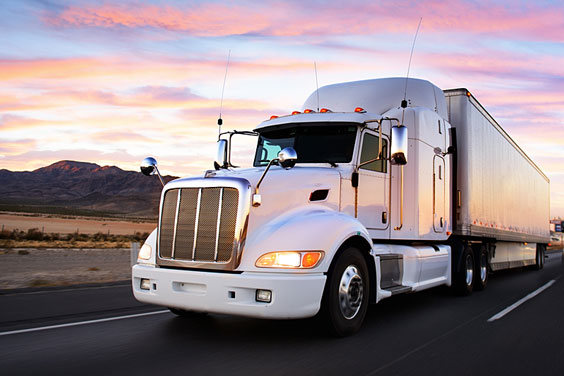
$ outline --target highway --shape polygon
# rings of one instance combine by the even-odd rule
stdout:
[[[135,302],[129,285],[123,284],[50,290],[24,291],[0,295],[0,374],[5,375],[30,375],[73,374],[88,375],[159,374],[214,375],[218,374],[245,375],[475,375],[564,375],[564,268],[561,251],[550,253],[542,271],[514,270],[493,275],[486,290],[466,297],[454,297],[448,288],[438,288],[419,293],[395,297],[370,307],[364,326],[357,335],[340,339],[330,337],[316,319],[284,321],[261,320],[219,315],[210,315],[193,318],[180,318],[159,308]]]

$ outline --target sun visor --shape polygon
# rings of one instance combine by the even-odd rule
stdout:
[[[371,113],[384,113],[393,108],[400,107],[406,87],[406,78],[388,78],[359,81],[330,85],[319,88],[319,93],[313,92],[305,102],[302,110],[308,109],[327,108],[334,112],[353,112],[355,108],[360,107]],[[425,80],[410,78],[407,82],[407,99],[409,107],[426,107],[438,113],[442,118],[447,119],[446,101],[442,90]]]

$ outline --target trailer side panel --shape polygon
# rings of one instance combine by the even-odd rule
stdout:
[[[486,111],[465,89],[445,90],[451,125],[456,128],[458,161],[457,195],[455,199],[457,220],[455,235],[492,238],[498,241],[549,243],[549,180],[543,173]]]

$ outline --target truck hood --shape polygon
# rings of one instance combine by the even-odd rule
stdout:
[[[259,244],[263,244],[262,239],[266,238],[283,226],[285,222],[290,221],[297,216],[301,216],[320,211],[339,211],[340,193],[340,183],[341,177],[339,171],[333,168],[296,166],[288,170],[275,166],[268,171],[259,188],[259,193],[261,197],[261,205],[257,207],[251,207],[249,218],[245,252],[255,253],[260,250],[255,249]],[[223,172],[217,175],[242,177],[248,180],[251,184],[253,192],[264,170],[263,167]],[[318,197],[312,197],[312,192],[328,190],[325,198],[323,192],[318,192]]]
[[[291,169],[287,169],[277,166],[272,166],[267,173],[260,186],[259,191],[262,202],[260,206],[250,208],[247,232],[249,236],[247,245],[254,235],[263,232],[265,228],[278,225],[287,218],[313,211],[326,210],[339,211],[340,189],[340,180],[341,176],[339,170],[327,167],[307,167],[298,165]],[[198,180],[205,180],[207,184],[215,178],[242,178],[247,180],[250,184],[253,192],[264,171],[265,167],[236,169],[209,171],[204,176],[179,179],[169,183],[175,187],[181,187],[185,181],[188,186],[198,185]],[[311,200],[312,192],[327,190],[327,196],[323,197],[323,191],[318,200]]]

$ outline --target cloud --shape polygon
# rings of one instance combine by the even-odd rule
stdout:
[[[564,9],[561,5],[550,3],[529,3],[525,6],[513,7],[494,2],[484,3],[455,0],[447,2],[436,0],[415,2],[411,1],[382,1],[378,2],[350,1],[345,4],[335,0],[327,2],[270,1],[260,2],[212,2],[178,6],[130,3],[93,5],[87,4],[83,6],[69,5],[61,11],[48,11],[44,17],[46,23],[56,27],[135,28],[151,28],[184,32],[196,36],[256,35],[273,36],[334,35],[367,34],[387,32],[406,33],[406,25],[415,25],[421,16],[424,20],[423,28],[430,32],[453,33],[479,33],[502,36],[512,39],[518,38],[560,41],[564,41]]]
[[[36,148],[37,142],[35,139],[27,139],[18,139],[11,141],[3,141],[0,145],[0,154],[3,158],[7,155],[16,155],[20,153],[22,148],[27,150]]]

